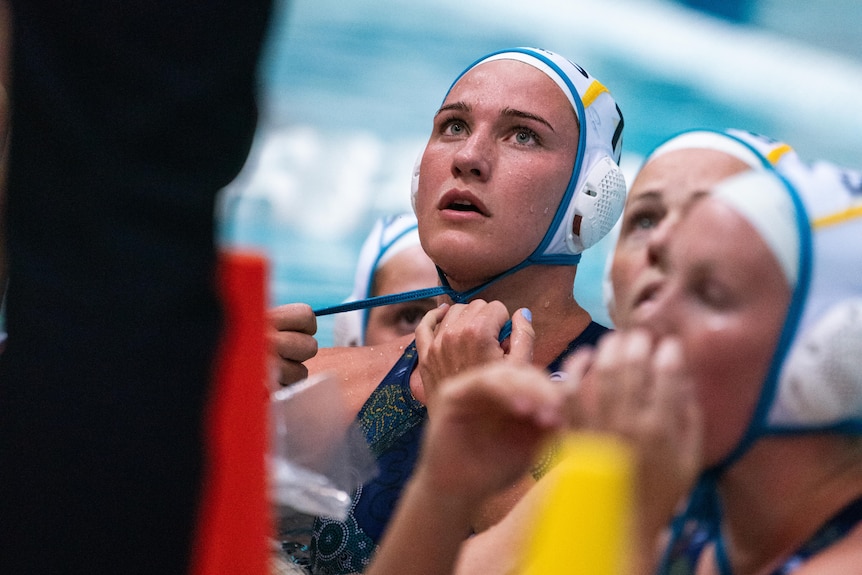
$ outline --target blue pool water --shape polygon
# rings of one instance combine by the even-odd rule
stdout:
[[[431,119],[453,77],[479,56],[492,50],[519,45],[541,46],[560,52],[581,64],[610,88],[626,116],[623,170],[633,175],[644,153],[671,134],[694,127],[743,127],[791,142],[805,158],[827,157],[852,166],[862,166],[862,54],[814,43],[816,35],[802,37],[792,21],[782,21],[773,1],[751,2],[769,20],[742,24],[716,19],[673,2],[654,0],[471,0],[356,1],[320,0],[280,4],[261,68],[263,116],[254,149],[244,172],[224,193],[220,212],[222,242],[265,250],[271,261],[271,303],[305,301],[318,308],[340,302],[351,291],[354,262],[361,243],[378,215],[409,210],[410,169],[430,130]],[[608,321],[601,304],[600,282],[609,240],[584,254],[575,289],[580,301],[601,321]],[[842,21],[862,21],[862,4],[841,0]],[[320,345],[331,343],[331,316],[319,321]]]

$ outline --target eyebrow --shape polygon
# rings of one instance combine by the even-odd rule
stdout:
[[[667,209],[666,205],[663,198],[663,193],[657,190],[650,190],[632,197],[631,201],[625,207],[632,207],[644,203],[652,204],[657,202]],[[705,190],[700,190],[693,193],[683,204],[680,208],[680,215],[685,217],[695,204],[704,197],[708,196],[709,192]]]
[[[502,115],[532,120],[543,124],[549,128],[553,133],[555,131],[551,124],[543,118],[537,115],[519,110],[510,108],[503,108]]]
[[[555,131],[551,124],[543,118],[535,114],[507,107],[501,111],[501,115],[511,117],[526,119],[538,122],[548,127],[553,133]],[[435,117],[447,111],[451,111],[472,112],[472,107],[463,102],[454,102],[443,106],[436,112]]]
[[[654,201],[662,199],[662,194],[658,191],[651,190],[641,193],[636,196],[631,196],[632,198],[631,202],[634,203],[644,201]]]
[[[435,115],[435,117],[447,111],[453,111],[451,110],[466,112],[471,112],[471,107],[467,104],[463,102],[455,102],[453,103],[444,105],[439,109]]]
[[[681,216],[686,216],[692,209],[694,205],[698,204],[701,200],[709,195],[709,191],[705,190],[700,190],[695,192],[688,198],[684,204],[681,209]]]

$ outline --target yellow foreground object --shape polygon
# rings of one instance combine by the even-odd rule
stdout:
[[[538,514],[522,572],[523,575],[622,575],[626,573],[629,560],[633,493],[632,481],[633,465],[630,452],[622,443],[610,437],[592,434],[571,434],[562,439],[557,468],[541,481],[550,481],[544,487],[546,500]]]

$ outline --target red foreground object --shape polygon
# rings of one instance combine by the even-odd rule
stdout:
[[[205,422],[206,464],[200,513],[192,559],[191,575],[264,575],[268,572],[269,546],[273,525],[266,494],[265,454],[268,440],[267,419],[266,364],[267,360],[266,319],[268,265],[264,256],[246,252],[226,252],[221,257],[218,281],[225,312],[225,325],[215,368],[213,386]]]

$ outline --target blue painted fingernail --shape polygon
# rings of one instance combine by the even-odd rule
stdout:
[[[531,311],[527,308],[522,308],[521,311],[522,316],[528,321],[531,322],[532,320],[532,315]]]

